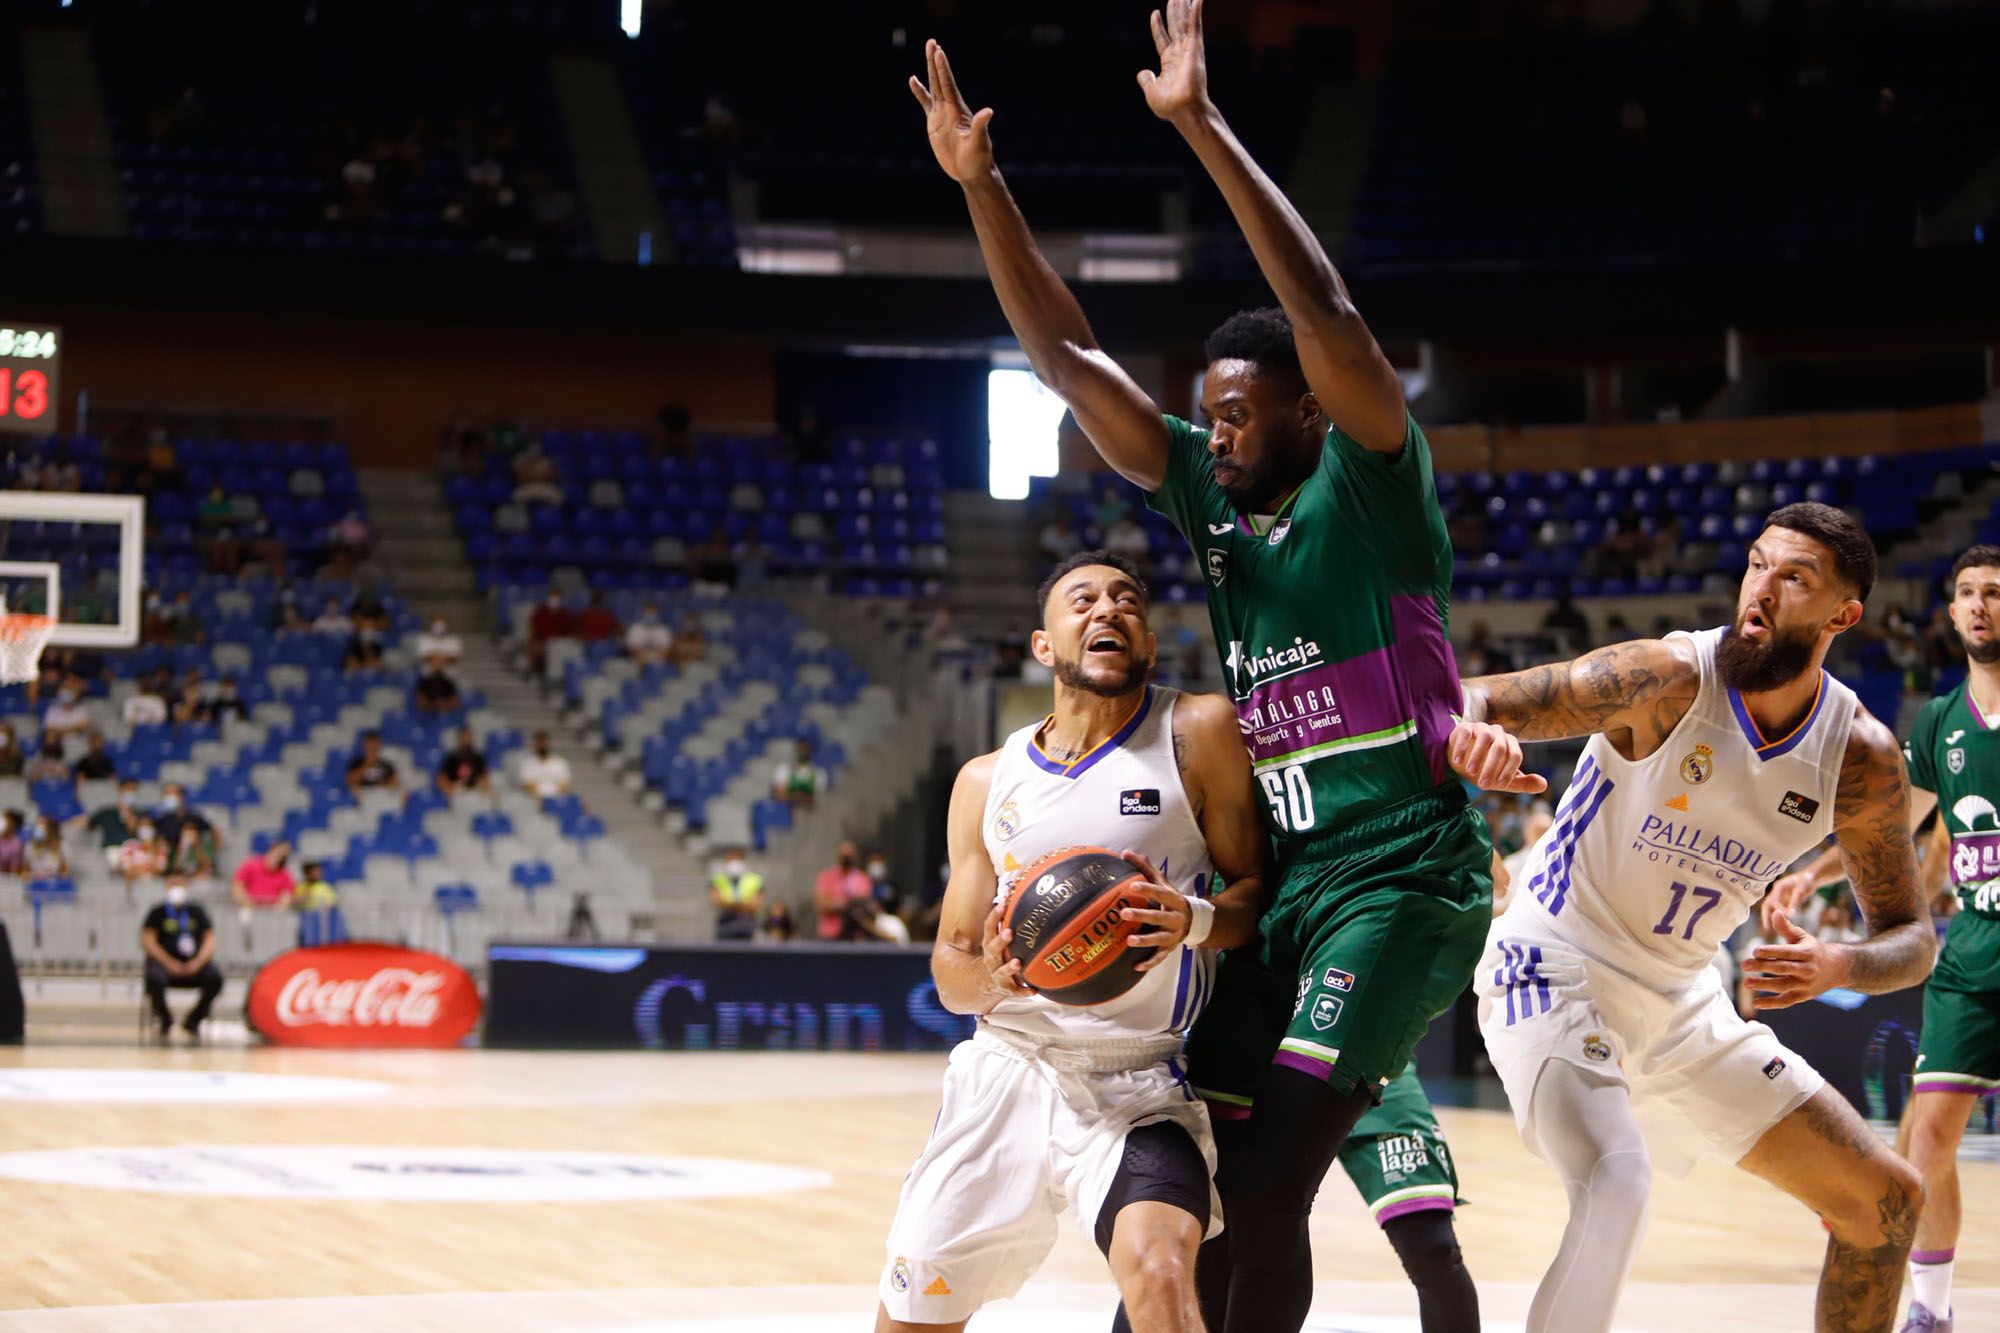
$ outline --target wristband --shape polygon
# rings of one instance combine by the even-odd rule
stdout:
[[[1201,947],[1210,935],[1213,927],[1216,909],[1212,902],[1203,898],[1190,896],[1186,898],[1190,914],[1190,924],[1184,942],[1187,947]]]

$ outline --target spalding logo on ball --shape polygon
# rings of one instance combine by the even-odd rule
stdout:
[[[1011,931],[1010,952],[1022,962],[1023,983],[1048,999],[1067,1005],[1086,1006],[1105,1003],[1130,991],[1143,977],[1136,966],[1158,951],[1150,946],[1127,948],[1130,935],[1152,929],[1147,923],[1122,920],[1124,908],[1153,908],[1154,902],[1138,887],[1146,882],[1143,872],[1119,856],[1102,847],[1068,847],[1047,854],[1021,872],[1001,911],[1001,924]]]

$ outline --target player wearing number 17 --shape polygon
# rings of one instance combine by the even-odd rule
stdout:
[[[1817,1329],[1888,1331],[1923,1200],[1922,1181],[1830,1086],[1764,1024],[1742,1020],[1710,965],[1719,946],[1792,862],[1835,832],[1870,934],[1852,945],[1817,941],[1786,920],[1783,943],[1761,945],[1744,965],[1760,1008],[1786,1008],[1836,987],[1877,994],[1922,982],[1936,951],[1910,838],[1910,789],[1894,735],[1821,666],[1834,638],[1859,623],[1877,565],[1871,543],[1854,519],[1825,505],[1797,504],[1775,511],[1752,548],[1731,626],[1610,646],[1570,662],[1465,682],[1466,717],[1496,722],[1521,739],[1590,738],[1554,821],[1520,868],[1508,912],[1496,919],[1477,977],[1482,1030],[1527,1146],[1562,1176],[1572,1211],[1559,1249],[1530,1309],[1532,1333],[1599,1333],[1608,1329],[1643,1228],[1654,1158],[1682,1167],[1711,1154],[1772,1182],[1820,1214],[1831,1233],[1819,1288]],[[1455,759],[1477,767],[1489,738],[1469,732],[1452,738]]]
[[[989,128],[994,112],[965,103],[942,51],[929,44],[929,81],[912,80],[940,166],[961,186],[996,294],[1039,379],[1065,401],[1105,462],[1145,491],[1186,537],[1203,574],[1224,676],[1263,797],[1279,884],[1257,945],[1224,955],[1212,1005],[1189,1039],[1190,1074],[1216,1113],[1247,1117],[1247,1133],[1219,1138],[1226,1234],[1202,1254],[1203,1311],[1218,1333],[1282,1333],[1302,1327],[1313,1293],[1306,1220],[1321,1179],[1359,1118],[1406,1068],[1418,1037],[1467,985],[1490,919],[1491,843],[1445,755],[1460,688],[1445,626],[1453,556],[1437,501],[1427,440],[1407,410],[1400,382],[1311,230],[1229,130],[1207,95],[1200,4],[1177,0],[1151,20],[1161,67],[1138,76],[1149,109],[1180,132],[1223,194],[1282,308],[1239,313],[1209,338],[1201,407],[1209,429],[1166,415],[1098,346],[1079,304],[1043,258],[996,168]],[[1451,1314],[1426,1317],[1426,1327],[1476,1328],[1475,1295],[1446,1229],[1434,1267],[1453,1285]]]

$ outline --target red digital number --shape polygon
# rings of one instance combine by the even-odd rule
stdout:
[[[40,418],[47,410],[48,406],[46,374],[40,371],[30,370],[21,372],[16,382],[17,391],[12,404],[15,415],[25,419]],[[0,396],[5,394],[4,381],[0,381]]]

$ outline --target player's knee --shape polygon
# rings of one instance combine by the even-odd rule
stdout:
[[[1936,1114],[1920,1105],[1913,1110],[1908,1130],[1908,1154],[1912,1163],[1920,1168],[1932,1164],[1941,1164],[1954,1160],[1963,1133],[1965,1112],[1960,1108],[1956,1119]]]
[[[1622,1151],[1606,1154],[1595,1165],[1586,1186],[1591,1206],[1590,1220],[1592,1226],[1637,1226],[1643,1218],[1650,1202],[1653,1173],[1649,1155],[1638,1151]]]
[[[1870,1249],[1888,1243],[1910,1245],[1917,1219],[1921,1216],[1925,1194],[1922,1173],[1908,1162],[1884,1150],[1870,1156],[1865,1168],[1849,1176],[1850,1185],[1822,1214],[1835,1235],[1844,1242]]]
[[[1260,1260],[1291,1253],[1305,1235],[1310,1202],[1297,1198],[1287,1191],[1272,1190],[1224,1193],[1225,1237],[1231,1259],[1235,1264],[1255,1266]]]
[[[1440,1285],[1452,1279],[1463,1262],[1450,1211],[1428,1210],[1398,1217],[1385,1224],[1384,1229],[1411,1283],[1419,1289]]]
[[[1166,1245],[1154,1245],[1133,1256],[1120,1268],[1119,1279],[1121,1294],[1128,1306],[1146,1305],[1163,1300],[1171,1300],[1177,1307],[1191,1298],[1194,1286],[1194,1256],[1181,1253],[1178,1248]]]

